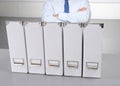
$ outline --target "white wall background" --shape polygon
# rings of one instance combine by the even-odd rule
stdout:
[[[0,16],[3,17],[37,17],[39,18],[41,14],[41,12],[42,6],[44,1],[42,0],[0,0]],[[90,0],[90,3],[92,15],[92,19],[120,19],[120,0]]]
[[[120,0],[88,0],[91,2],[104,2],[102,3],[106,2],[110,3],[109,2],[111,3],[112,2],[120,2]],[[46,1],[44,0],[0,0],[1,1],[34,1],[32,2],[39,1]]]

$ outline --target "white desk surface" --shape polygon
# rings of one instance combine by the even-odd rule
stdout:
[[[0,49],[0,86],[120,86],[120,66],[119,68],[120,62],[119,63],[120,59],[120,54],[118,55],[107,54],[103,54],[102,72],[102,78],[100,79],[80,78],[82,77],[72,77],[56,76],[41,75],[33,74],[26,74],[16,73],[12,73],[10,67],[9,54],[8,49]]]

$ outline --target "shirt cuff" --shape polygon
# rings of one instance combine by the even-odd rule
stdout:
[[[66,22],[67,20],[67,15],[69,14],[65,13],[59,13],[58,19]]]

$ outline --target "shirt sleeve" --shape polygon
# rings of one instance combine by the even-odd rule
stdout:
[[[82,4],[81,7],[86,7],[87,9],[88,10],[79,12],[71,13],[59,13],[59,17],[58,18],[63,21],[74,23],[87,23],[89,21],[90,17],[90,9],[88,0],[82,0]]]
[[[55,17],[53,16],[54,12],[54,8],[52,7],[51,0],[47,0],[49,1],[46,1],[44,5],[43,4],[41,19],[42,17],[42,21],[49,22],[60,22],[60,20],[59,20]]]

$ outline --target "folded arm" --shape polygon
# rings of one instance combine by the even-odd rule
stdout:
[[[87,0],[83,0],[82,5],[80,8],[81,9],[79,9],[74,13],[59,13],[55,15],[58,15],[57,18],[63,21],[74,23],[85,23],[89,21],[90,15],[90,9],[89,4]]]

